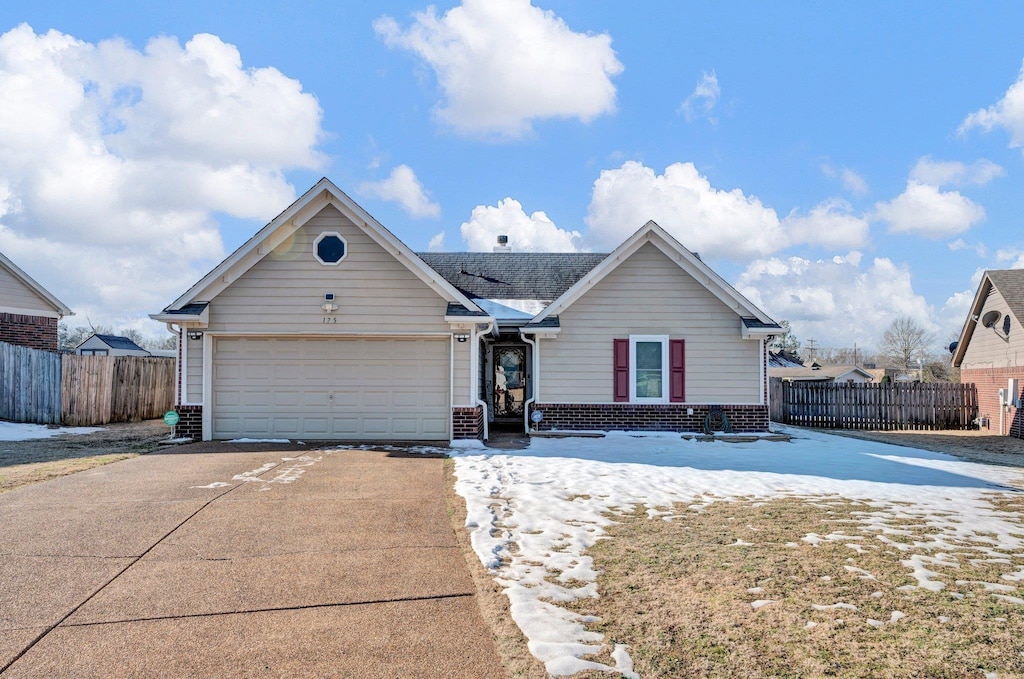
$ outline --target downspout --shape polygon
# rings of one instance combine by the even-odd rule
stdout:
[[[493,330],[494,325],[494,321],[489,322],[484,330],[478,332],[476,323],[472,333],[472,350],[476,359],[473,363],[473,367],[476,374],[470,377],[474,381],[479,379],[480,370],[479,361],[479,338],[488,334]],[[486,402],[479,398],[479,389],[475,390],[475,404],[481,407],[483,411],[483,440],[485,441],[489,438],[488,415],[488,411]]]
[[[524,430],[528,435],[530,431],[530,407],[537,399],[539,384],[539,376],[538,367],[539,363],[538,342],[535,335],[533,340],[529,339],[524,331],[520,328],[520,335],[521,339],[532,347],[531,358],[532,365],[531,369],[532,375],[532,391],[531,395],[524,403]]]
[[[455,433],[454,430],[454,366],[455,344],[454,332],[450,337],[450,358],[449,363],[450,367],[449,402],[449,428],[450,440],[454,440]]]
[[[185,372],[186,368],[183,360],[185,348],[183,342],[184,339],[181,326],[175,330],[175,324],[171,323],[165,323],[167,330],[178,337],[178,350],[176,353],[176,406],[181,406],[184,402],[184,395],[186,390],[185,383]]]

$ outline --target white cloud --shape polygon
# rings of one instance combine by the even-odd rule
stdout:
[[[985,159],[980,159],[974,163],[969,165],[959,161],[936,161],[928,156],[920,158],[911,172],[910,178],[921,183],[936,186],[944,186],[948,185],[961,186],[968,184],[983,185],[995,178],[1004,175],[1005,171],[1001,166]]]
[[[1024,247],[1010,246],[997,250],[996,255],[997,262],[1011,262],[1006,268],[1019,269],[1024,268]]]
[[[432,236],[428,243],[428,252],[444,252],[445,231],[442,231]]]
[[[1017,79],[1008,89],[1002,99],[991,106],[977,111],[968,115],[961,124],[958,133],[963,134],[976,127],[988,132],[997,127],[1003,127],[1010,135],[1010,148],[1017,148],[1024,147],[1024,67],[1022,67]]]
[[[819,346],[850,347],[856,342],[860,347],[876,347],[886,327],[897,317],[909,316],[931,331],[940,329],[932,319],[932,310],[924,298],[914,291],[909,270],[885,258],[876,258],[866,265],[858,251],[830,259],[812,260],[800,257],[760,259],[750,264],[737,281],[738,290],[777,320],[789,320],[801,342],[813,338]]]
[[[594,185],[587,220],[588,228],[587,241],[596,249],[607,249],[615,247],[649,220],[654,220],[688,248],[707,256],[743,261],[767,255],[792,245],[805,244],[836,248],[862,247],[868,240],[869,224],[865,217],[856,215],[848,202],[840,199],[828,199],[804,214],[794,210],[781,222],[774,208],[763,204],[757,197],[745,195],[739,188],[728,191],[716,188],[690,163],[676,163],[667,167],[662,175],[636,161],[628,161],[618,168],[602,171]]]
[[[611,78],[624,70],[611,47],[612,38],[607,34],[597,35],[573,32],[558,15],[533,6],[528,0],[464,0],[462,4],[438,16],[435,7],[414,14],[413,24],[404,31],[393,18],[384,15],[374,22],[374,28],[389,47],[408,49],[433,68],[445,99],[437,110],[439,118],[464,134],[517,138],[530,131],[532,121],[544,118],[577,118],[585,122],[615,110],[616,90]]]
[[[855,171],[849,168],[845,167],[838,169],[825,162],[821,167],[822,172],[829,177],[839,179],[841,184],[846,191],[856,196],[862,196],[867,194],[870,189],[865,179]]]
[[[904,192],[889,202],[878,202],[875,207],[875,213],[878,218],[889,223],[889,231],[895,233],[910,233],[932,238],[949,237],[963,232],[985,219],[986,213],[982,207],[956,191],[943,191],[937,186],[923,183],[911,177]]]
[[[689,249],[711,257],[745,260],[773,252],[784,246],[784,235],[776,212],[755,197],[744,195],[740,188],[729,191],[714,188],[692,163],[673,163],[661,175],[637,161],[628,161],[618,168],[602,171],[595,182],[586,221],[589,227],[588,242],[598,249],[612,249],[648,221],[653,219]]]
[[[507,235],[513,251],[526,252],[578,252],[581,235],[578,231],[568,231],[558,228],[541,210],[527,215],[519,202],[511,198],[506,198],[494,206],[478,206],[472,210],[470,220],[461,225],[462,236],[470,251],[491,251],[496,244],[498,235]]]
[[[973,245],[969,244],[961,238],[956,239],[947,244],[951,251],[972,250],[980,257],[985,257],[987,254],[987,248],[984,243],[980,242]]]
[[[792,243],[816,244],[831,249],[862,247],[868,243],[869,223],[864,217],[854,214],[853,209],[849,202],[841,199],[831,199],[820,204],[803,216],[794,210],[781,223],[787,235],[787,240]]]
[[[225,254],[213,212],[265,221],[294,199],[294,191],[282,174],[287,168],[314,168],[323,161],[317,149],[322,112],[315,98],[274,68],[244,68],[238,49],[211,35],[196,35],[182,47],[174,37],[155,38],[140,52],[120,39],[91,44],[52,30],[40,36],[25,24],[0,35],[0,173],[0,249],[78,312],[97,322],[125,323],[159,309],[183,292]]]
[[[411,168],[407,165],[402,164],[395,167],[387,178],[378,182],[366,182],[361,185],[359,191],[364,194],[377,197],[387,201],[396,202],[403,208],[406,213],[415,218],[437,218],[440,214],[440,204],[432,202]]]
[[[689,122],[699,118],[705,118],[714,125],[718,123],[713,114],[715,107],[720,97],[721,92],[716,73],[712,70],[711,74],[703,73],[694,90],[680,106],[680,110]]]

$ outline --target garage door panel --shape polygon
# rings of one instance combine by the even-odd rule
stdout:
[[[308,438],[445,439],[449,436],[449,348],[447,340],[406,339],[248,338],[214,338],[213,431],[214,438],[250,436],[304,437]]]

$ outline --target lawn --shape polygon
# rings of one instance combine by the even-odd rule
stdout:
[[[462,450],[455,453],[455,490],[467,503],[466,523],[473,552],[508,598],[508,612],[527,640],[529,650],[552,675],[697,676],[1023,676],[1024,582],[1024,475],[1016,468],[968,462],[939,453],[793,429],[793,442],[713,443],[685,442],[676,436],[612,434],[602,439],[537,440],[523,451]]]

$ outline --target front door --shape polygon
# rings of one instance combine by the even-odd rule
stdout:
[[[495,345],[493,349],[492,400],[491,406],[495,421],[522,422],[524,414],[524,403],[527,397],[527,366],[525,345]]]

